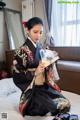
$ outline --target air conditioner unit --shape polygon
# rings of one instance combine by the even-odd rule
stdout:
[[[32,16],[33,18],[34,12],[34,0],[23,0],[22,3],[22,21],[24,22],[31,18]]]

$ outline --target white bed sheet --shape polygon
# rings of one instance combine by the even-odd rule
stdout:
[[[21,114],[20,114],[18,109],[19,101],[21,93],[22,92],[18,89],[15,90],[15,91],[10,94],[6,95],[8,96],[3,96],[1,97],[0,95],[0,120],[2,120],[1,117],[2,117],[2,113],[7,113],[7,115],[8,119],[6,120],[52,120],[53,117],[51,116],[46,116],[42,117],[38,116],[35,117],[31,116],[33,117],[29,116],[25,116],[24,119]],[[62,91],[62,93],[65,97],[69,99],[71,103],[71,108],[70,113],[75,114],[76,114],[80,115],[80,95],[75,94],[70,92],[64,91]]]
[[[67,98],[68,98],[71,104],[71,109],[69,113],[72,114],[76,114],[80,117],[80,95],[73,93],[65,91],[62,91],[62,94]],[[25,120],[52,120],[53,117],[51,116],[42,117],[38,116],[34,117],[29,116],[25,116]],[[80,119],[80,118],[79,118],[79,119]]]
[[[66,95],[66,98],[68,98],[71,104],[71,108],[70,113],[75,114],[76,114],[80,115],[80,95],[73,93],[65,91],[62,91],[62,93],[65,97]]]

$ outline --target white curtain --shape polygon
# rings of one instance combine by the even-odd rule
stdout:
[[[52,3],[52,7],[51,22],[51,27],[50,31],[54,39],[54,42],[55,46],[80,46],[80,32],[79,34],[80,30],[80,11],[79,13],[80,9],[80,4],[74,0],[73,1],[72,3],[68,2],[70,0],[65,0],[67,1],[62,3],[58,2],[60,0],[53,0]],[[79,0],[75,0],[77,1]]]

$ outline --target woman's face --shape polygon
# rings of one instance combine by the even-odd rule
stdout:
[[[33,28],[32,28],[29,30],[27,30],[28,35],[32,40],[35,44],[38,40],[40,40],[41,37],[43,32],[43,26],[40,24],[35,25]]]

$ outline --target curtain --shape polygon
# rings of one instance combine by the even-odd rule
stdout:
[[[45,6],[47,18],[49,29],[50,31],[51,23],[51,18],[52,6],[52,0],[45,0]]]
[[[79,11],[80,9],[80,5],[79,3],[74,0],[72,1],[74,2],[69,3],[71,2],[67,2],[70,0],[66,0],[66,3],[65,0],[62,1],[64,2],[58,2],[61,0],[53,0],[52,3],[51,21],[51,30],[50,30],[52,37],[53,35],[54,41],[55,46],[80,46],[80,33],[79,35],[80,27],[80,15]],[[79,1],[77,0],[76,0],[76,1]]]
[[[45,0],[45,8],[47,19],[48,25],[48,29],[49,29],[47,33],[46,34],[47,41],[45,42],[50,46],[54,46],[54,40],[52,36],[50,31],[51,29],[51,21],[52,7],[52,1],[54,0]]]

